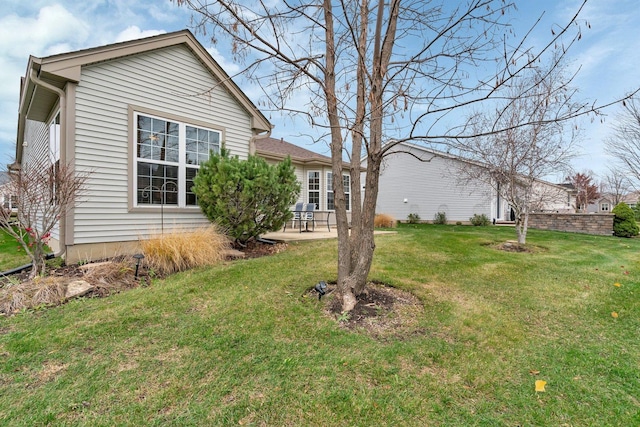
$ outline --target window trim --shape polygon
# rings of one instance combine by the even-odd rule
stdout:
[[[348,203],[348,209],[346,209],[347,213],[351,211],[351,203],[352,205],[351,196],[351,192],[352,194],[351,187],[352,183],[351,179],[351,175],[343,173],[342,176],[342,180],[343,186],[344,188],[344,181],[345,177],[348,178],[349,182],[349,187],[347,192],[346,188],[344,192],[345,194],[345,199]]]
[[[311,203],[309,195],[313,191],[315,194],[317,191],[318,197],[317,210],[321,210],[322,196],[322,172],[319,170],[308,170],[306,174],[306,181],[305,185],[306,189],[306,199],[307,203]],[[318,190],[310,190],[309,181],[309,175],[312,173],[318,173]]]
[[[610,207],[610,203],[606,202],[602,202],[604,203],[600,203],[600,212],[609,212],[611,211]],[[606,206],[606,209],[603,208]]]
[[[334,200],[334,208],[332,209],[329,208],[329,193],[333,193],[332,171],[327,171],[325,176],[326,178],[326,187],[325,198],[326,206],[327,210],[331,211],[335,211],[335,197]],[[346,173],[342,173],[342,181],[344,187],[344,180],[346,176],[349,180],[349,191],[345,191],[345,196],[348,200],[348,204],[349,208],[345,211],[350,212],[351,210],[351,198],[350,200],[351,193],[351,178],[350,174]]]
[[[186,164],[184,156],[186,151],[185,136],[179,132],[179,164],[178,179],[179,184],[178,205],[164,205],[160,204],[138,205],[137,200],[137,123],[136,119],[137,115],[143,115],[169,121],[178,122],[181,130],[188,125],[220,133],[219,148],[224,148],[225,142],[226,129],[209,123],[141,106],[129,105],[128,110],[128,206],[128,212],[148,213],[157,212],[161,209],[172,212],[181,213],[191,213],[199,211],[199,205],[186,205],[186,189],[181,194],[180,185],[186,186],[186,168],[195,166]]]

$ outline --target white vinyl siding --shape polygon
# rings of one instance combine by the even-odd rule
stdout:
[[[27,145],[23,147],[23,167],[28,170],[30,162],[35,162],[35,164],[41,164],[47,161],[53,165],[56,161],[60,160],[60,121],[59,110],[56,109],[46,123],[30,120],[26,120],[25,134],[24,139]],[[58,224],[51,231],[51,237],[55,240],[59,240],[60,236],[60,230]]]
[[[198,209],[182,209],[178,206],[150,207],[145,211],[129,210],[133,205],[134,175],[130,173],[133,151],[135,122],[130,124],[130,109],[143,113],[150,111],[158,112],[165,119],[204,125],[208,128],[221,130],[222,142],[232,154],[246,159],[251,135],[251,117],[230,94],[223,89],[194,55],[183,45],[158,50],[83,67],[81,80],[76,89],[76,129],[75,163],[78,170],[91,170],[87,194],[75,210],[74,244],[126,241],[134,241],[162,228],[187,227],[208,222]]]
[[[30,161],[41,161],[49,157],[48,156],[50,143],[49,142],[50,131],[49,124],[31,120],[26,120],[25,135],[25,141],[27,145],[23,147],[24,166],[28,167]]]
[[[383,213],[391,215],[398,220],[406,220],[410,213],[418,214],[422,220],[431,221],[437,212],[445,212],[447,217],[448,221],[467,221],[475,214],[484,214],[491,218],[495,217],[491,204],[493,192],[488,185],[463,186],[458,184],[454,172],[457,161],[434,156],[429,162],[423,162],[409,155],[402,153],[390,154],[385,160],[380,179],[376,213]],[[431,158],[431,154],[427,154],[426,158]]]

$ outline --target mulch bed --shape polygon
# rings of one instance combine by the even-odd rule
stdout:
[[[391,337],[403,339],[410,336],[423,333],[416,321],[423,310],[423,306],[419,299],[409,292],[380,283],[370,281],[366,286],[365,291],[356,298],[357,302],[353,310],[347,314],[342,313],[341,301],[335,296],[336,283],[327,283],[327,292],[324,309],[327,315],[337,320],[341,327],[358,332],[363,332],[375,338],[387,338]],[[312,287],[307,294],[307,298],[318,298],[317,292]]]
[[[251,241],[243,248],[239,248],[240,251],[244,253],[244,258],[256,258],[276,254],[285,251],[287,247],[287,244],[283,242],[274,242],[274,244],[265,243],[257,241]]]

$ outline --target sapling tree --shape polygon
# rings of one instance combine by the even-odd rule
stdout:
[[[17,197],[15,214],[9,209],[3,207],[0,211],[0,224],[21,246],[32,262],[31,279],[46,272],[46,264],[47,246],[53,233],[58,227],[67,212],[80,202],[80,198],[85,190],[85,184],[90,172],[79,172],[69,165],[58,162],[53,164],[47,159],[42,160],[32,160],[21,169],[10,171],[6,191]]]
[[[202,164],[194,180],[193,190],[197,197],[198,203],[207,218],[222,227],[234,240],[237,245],[244,246],[247,242],[263,233],[280,229],[291,217],[290,207],[297,200],[300,190],[300,185],[296,178],[294,169],[289,158],[275,165],[270,165],[262,158],[250,155],[247,160],[242,160],[235,156],[230,156],[227,150],[222,149],[220,153],[211,155],[208,161]]]
[[[495,110],[479,112],[469,118],[468,125],[477,136],[467,139],[460,139],[451,144],[455,154],[466,160],[457,170],[457,175],[462,182],[483,182],[508,203],[514,214],[516,235],[520,244],[526,244],[529,213],[550,203],[566,202],[566,192],[556,187],[545,184],[542,180],[546,175],[571,168],[568,161],[575,155],[576,128],[566,129],[567,121],[558,121],[553,118],[567,115],[579,108],[572,98],[575,92],[568,84],[570,80],[561,64],[555,60],[545,66],[532,67],[516,78],[513,86],[509,88],[503,102],[497,103]],[[483,134],[483,129],[503,128],[504,132]]]
[[[547,42],[537,51],[529,48],[527,38],[517,40],[509,28],[509,14],[515,10],[515,3],[502,0],[474,0],[463,2],[408,0],[298,0],[283,2],[266,2],[259,0],[173,0],[192,9],[194,26],[204,34],[210,34],[212,42],[227,41],[235,60],[245,65],[244,74],[264,92],[263,108],[302,116],[330,142],[335,207],[338,235],[337,291],[344,311],[352,311],[366,286],[375,248],[373,229],[380,172],[384,157],[403,141],[445,143],[452,138],[471,137],[471,128],[444,127],[444,122],[463,116],[467,108],[480,105],[502,95],[518,75],[537,65],[546,52],[558,45],[561,58],[580,37],[577,13],[565,25],[555,26]],[[347,211],[346,194],[340,181],[345,157],[350,159],[351,191],[350,217]],[[550,120],[561,121],[596,109],[591,104],[585,103]],[[498,125],[479,130],[480,134],[499,133],[506,130]],[[360,173],[364,165],[366,169],[365,181],[361,183]],[[512,100],[520,95],[511,93]]]

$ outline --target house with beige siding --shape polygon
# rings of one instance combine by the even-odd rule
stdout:
[[[314,203],[317,211],[334,212],[333,193],[333,178],[331,158],[288,142],[283,139],[269,138],[256,139],[253,149],[255,154],[263,158],[269,163],[273,164],[281,161],[289,157],[295,169],[296,176],[301,185],[301,191],[298,199],[298,203]],[[349,216],[351,209],[351,180],[349,172],[349,164],[345,163],[343,168],[342,181],[346,195],[347,211]],[[329,215],[330,223],[335,224],[335,215]]]
[[[616,194],[608,192],[601,193],[599,198],[593,203],[588,205],[586,212],[589,213],[610,213],[617,204],[621,202],[626,203],[629,207],[634,208],[640,199],[640,192],[635,191],[624,194]]]
[[[417,214],[424,221],[432,221],[438,212],[444,212],[448,221],[468,223],[471,216],[484,214],[491,220],[499,222],[511,221],[511,207],[491,186],[483,182],[462,182],[458,177],[460,168],[464,167],[465,161],[450,154],[408,143],[402,143],[395,146],[383,161],[380,177],[376,213],[383,213],[391,215],[398,220],[407,220],[408,214]],[[564,187],[538,179],[535,186],[535,199],[533,209],[538,212],[572,212],[572,192]]]
[[[80,202],[61,219],[51,243],[55,251],[65,255],[68,261],[95,259],[133,251],[138,241],[151,233],[208,223],[189,188],[201,162],[207,160],[210,150],[217,151],[223,145],[233,154],[246,159],[255,140],[268,135],[273,127],[188,30],[141,39],[40,58],[31,56],[21,85],[16,157],[13,169],[28,168],[31,160],[40,159],[71,165],[76,171],[90,171],[86,193]]]

